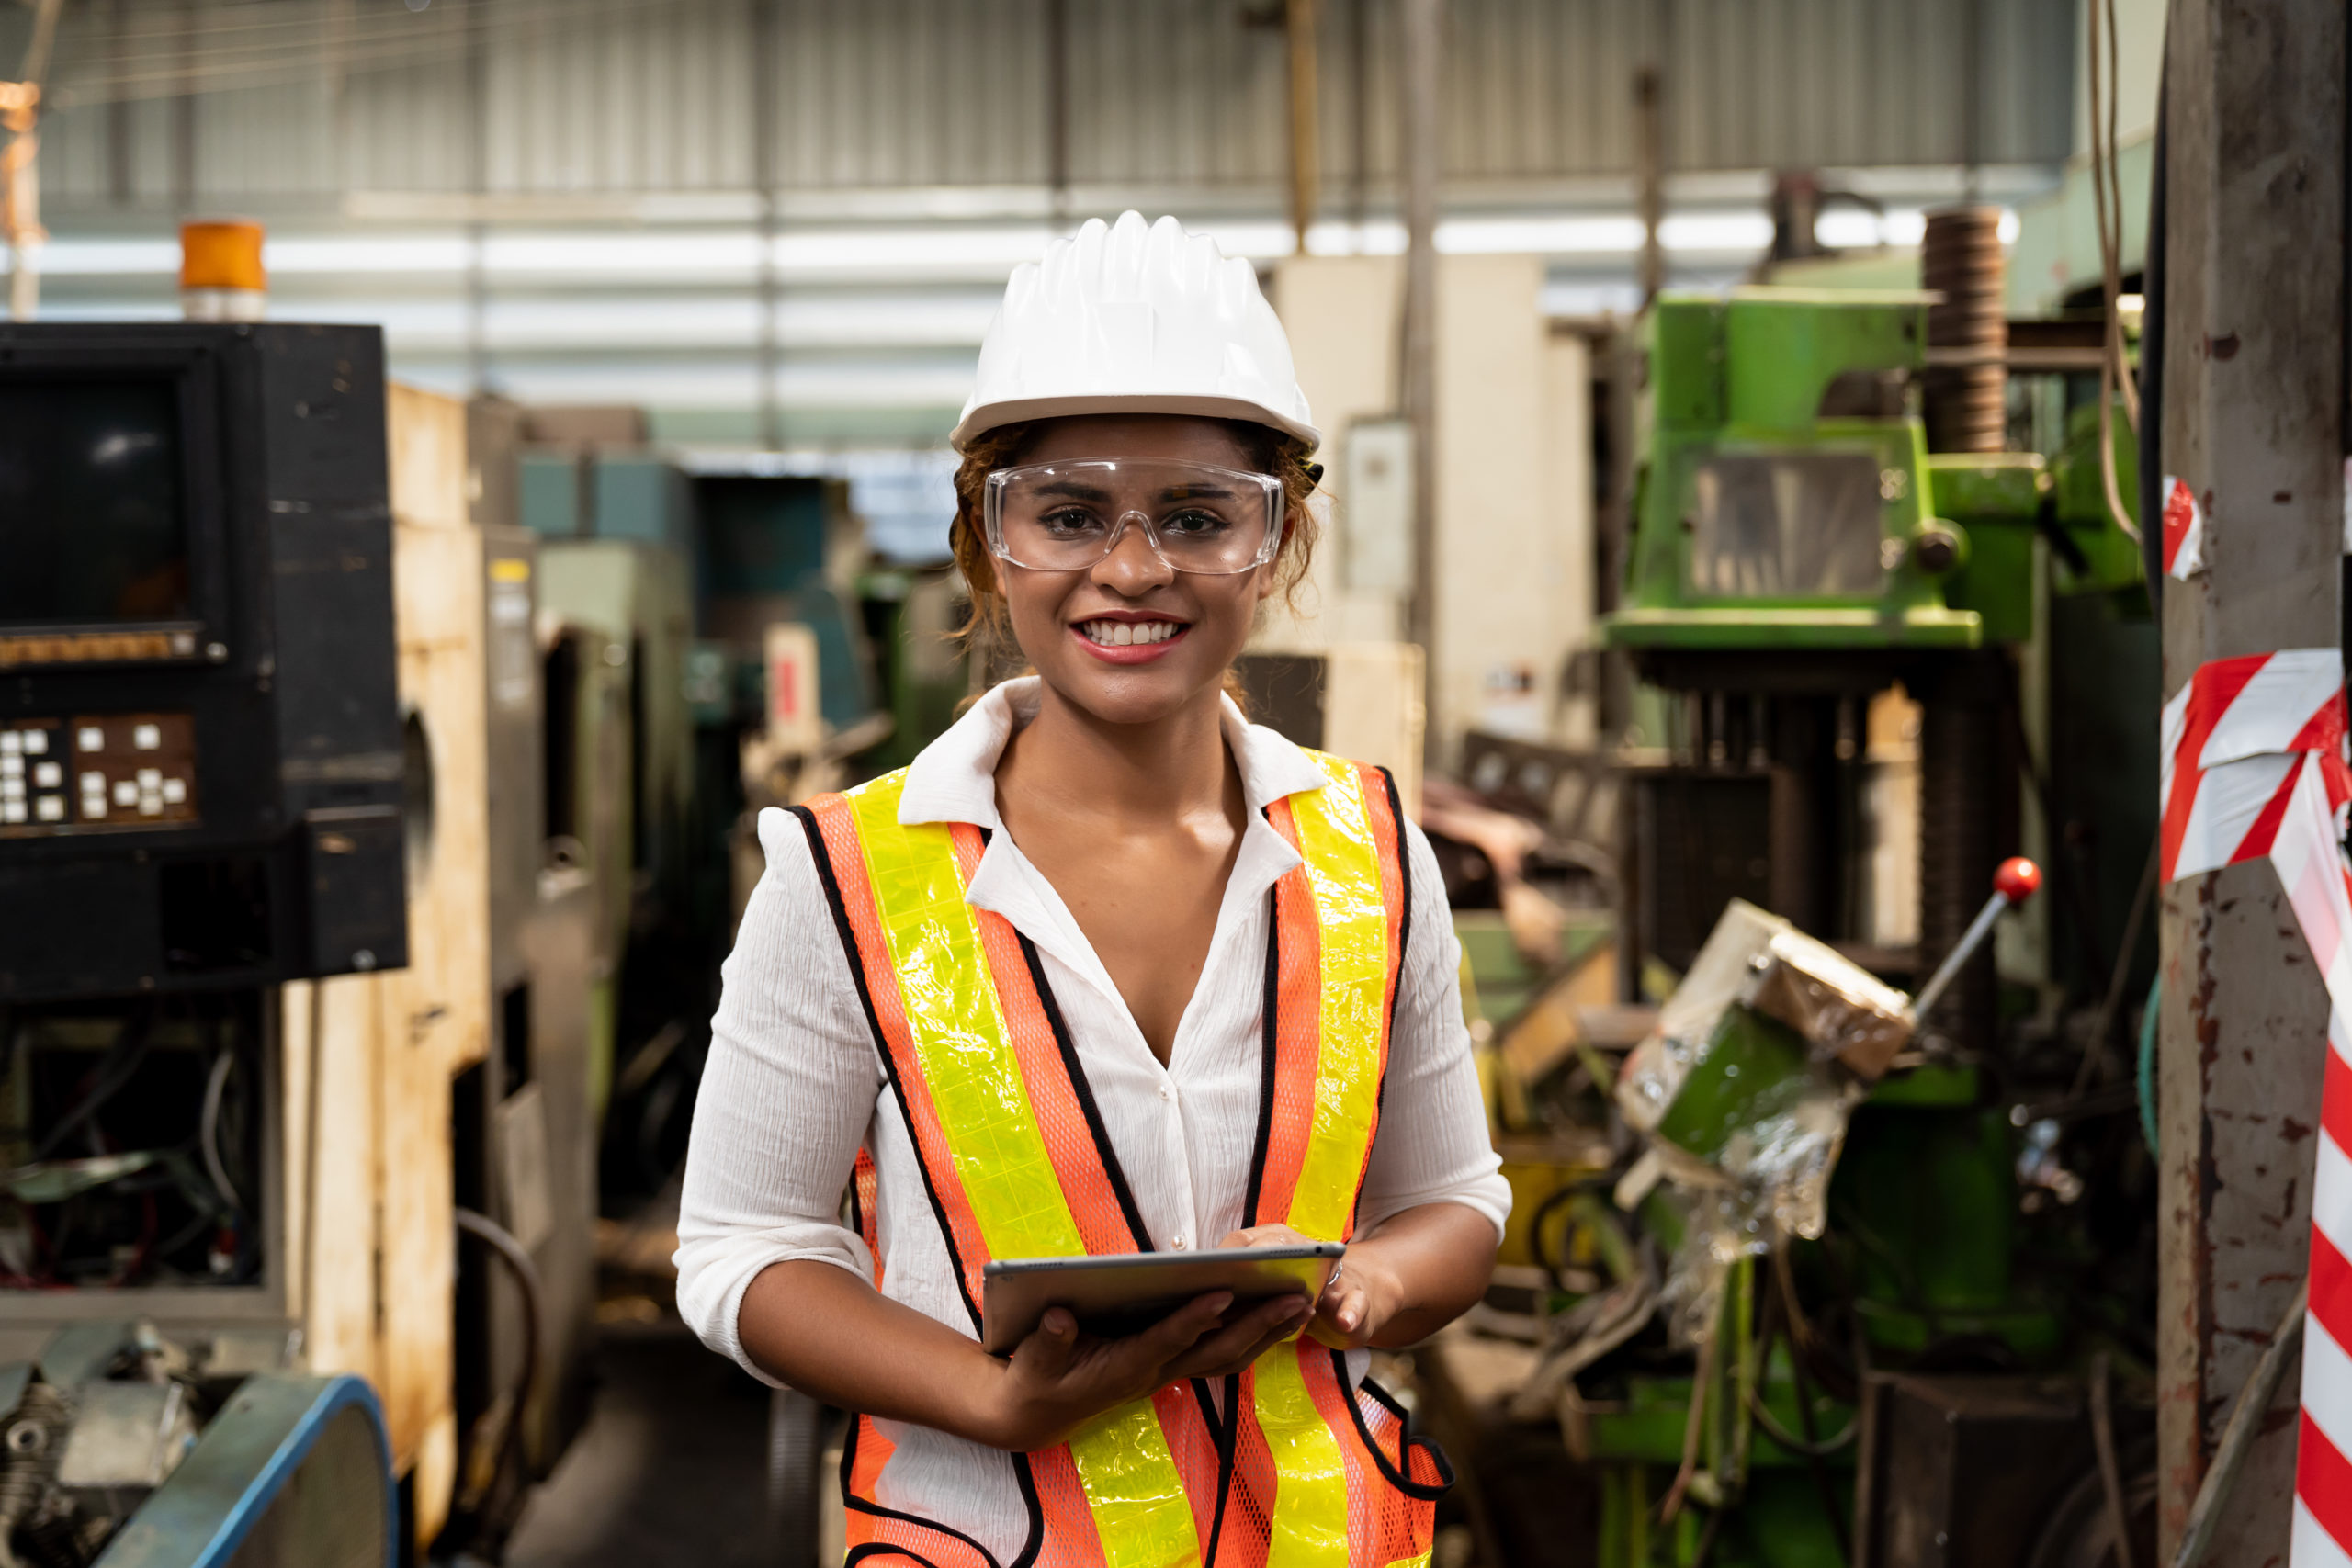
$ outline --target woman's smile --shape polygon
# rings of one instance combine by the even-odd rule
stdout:
[[[1105,662],[1119,665],[1136,665],[1153,661],[1172,651],[1190,628],[1189,622],[1170,616],[1134,612],[1100,615],[1075,622],[1070,628],[1080,647]]]

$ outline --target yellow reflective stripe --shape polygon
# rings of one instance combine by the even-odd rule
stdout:
[[[1071,1256],[1086,1251],[1036,1123],[955,857],[948,827],[941,824],[901,825],[897,818],[904,774],[892,774],[848,793],[910,1036],[964,1193],[991,1258]]]
[[[945,825],[899,823],[902,773],[848,792],[915,1054],[965,1195],[990,1258],[1076,1256],[1086,1250],[1038,1128]],[[1078,1434],[1069,1446],[1110,1568],[1163,1568],[1197,1562],[1199,1545],[1193,1513],[1155,1410],[1147,1400],[1109,1411]]]
[[[1432,1551],[1425,1551],[1413,1558],[1398,1560],[1387,1565],[1386,1568],[1429,1568],[1432,1559]]]
[[[1089,1422],[1069,1442],[1071,1454],[1094,1519],[1106,1568],[1177,1568],[1198,1562],[1199,1549],[1193,1513],[1152,1404],[1144,1400],[1118,1407]]]
[[[1347,1472],[1338,1438],[1325,1421],[1305,1382],[1299,1359],[1310,1343],[1303,1339],[1278,1345],[1255,1362],[1255,1411],[1277,1476],[1266,1568],[1349,1568],[1349,1510]]]
[[[1367,812],[1360,772],[1343,760],[1309,752],[1330,784],[1288,797],[1320,932],[1319,1045],[1312,1123],[1286,1223],[1306,1235],[1325,1241],[1340,1239],[1353,1210],[1378,1100],[1389,967],[1389,928],[1379,851]]]

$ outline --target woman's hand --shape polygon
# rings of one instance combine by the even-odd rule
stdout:
[[[1306,1329],[1317,1340],[1335,1348],[1351,1349],[1369,1346],[1396,1311],[1403,1293],[1375,1248],[1351,1244],[1328,1280]],[[1314,1246],[1312,1239],[1283,1224],[1272,1224],[1234,1231],[1219,1244],[1225,1247]]]
[[[1105,1339],[1081,1334],[1068,1309],[1054,1307],[1004,1364],[988,1413],[978,1427],[982,1441],[1010,1451],[1025,1452],[1057,1446],[1095,1416],[1191,1378],[1219,1378],[1248,1366],[1272,1345],[1295,1334],[1312,1314],[1304,1295],[1280,1296],[1228,1316],[1232,1293],[1216,1292],[1196,1298],[1151,1327],[1124,1337]]]
[[[1494,1264],[1497,1238],[1493,1224],[1477,1212],[1459,1204],[1435,1203],[1401,1211],[1354,1237],[1325,1286],[1307,1330],[1317,1340],[1335,1348],[1399,1348],[1419,1342],[1461,1314],[1485,1292]],[[1311,1239],[1278,1223],[1232,1232],[1220,1245],[1227,1247],[1311,1246]]]

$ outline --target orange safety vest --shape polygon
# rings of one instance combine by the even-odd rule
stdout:
[[[1001,917],[965,901],[986,842],[976,826],[898,822],[904,773],[797,807],[976,1334],[984,1268],[991,1258],[1153,1250],[1033,945]],[[1453,1481],[1443,1455],[1408,1428],[1404,1410],[1373,1382],[1350,1389],[1343,1355],[1303,1335],[1225,1382],[1221,1402],[1201,1379],[1100,1416],[1063,1447],[1011,1458],[1032,1521],[1027,1544],[1009,1566],[950,1526],[887,1508],[875,1499],[892,1446],[868,1417],[854,1419],[842,1464],[851,1565],[870,1561],[969,1568],[1419,1568],[1429,1562],[1435,1499]],[[1313,1239],[1346,1241],[1376,1124],[1410,897],[1397,795],[1385,772],[1308,752],[1329,782],[1270,805],[1267,818],[1304,858],[1273,889],[1257,1152],[1245,1207],[1250,1225],[1283,1222]],[[863,1151],[852,1200],[873,1243],[873,1165]]]

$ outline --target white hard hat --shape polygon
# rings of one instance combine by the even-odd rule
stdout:
[[[1209,236],[1187,233],[1172,216],[1150,224],[1131,209],[1112,225],[1091,219],[1074,236],[1053,243],[1041,262],[1017,266],[981,346],[976,387],[950,439],[959,451],[988,429],[1020,421],[1084,413],[1160,412],[1242,419],[1274,427],[1314,446],[1319,442],[1282,325],[1261,293],[1249,261],[1225,257]]]

